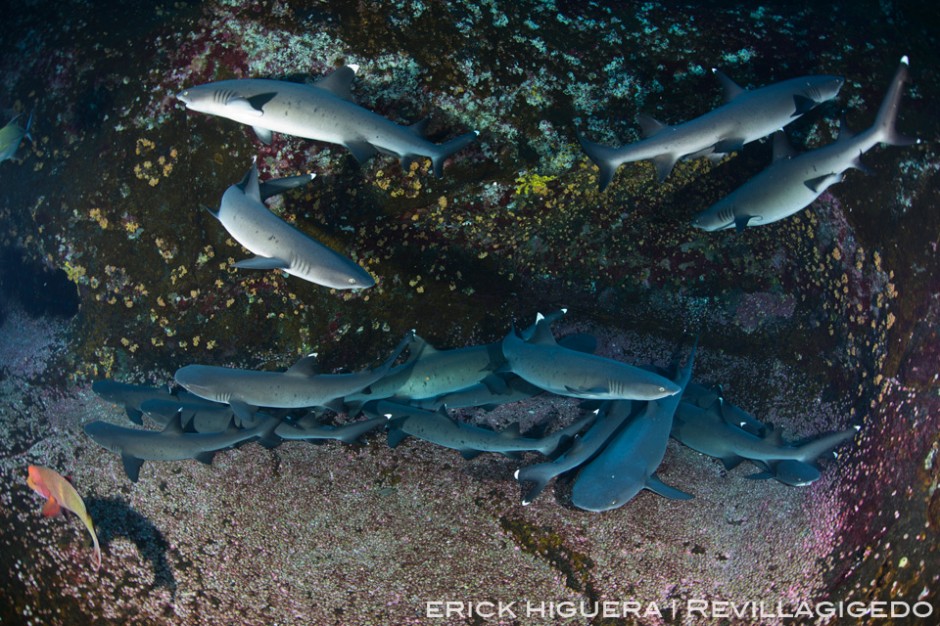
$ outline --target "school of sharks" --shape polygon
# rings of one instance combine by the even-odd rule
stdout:
[[[626,363],[596,355],[597,340],[586,333],[556,337],[551,325],[568,311],[542,313],[525,329],[509,328],[501,342],[444,350],[430,345],[413,330],[406,334],[384,362],[371,369],[339,374],[319,372],[316,355],[305,356],[284,372],[244,370],[207,364],[186,364],[175,371],[176,388],[155,388],[99,379],[92,388],[99,396],[124,408],[130,421],[142,427],[144,415],[163,430],[132,428],[99,421],[87,424],[84,432],[99,445],[120,456],[128,479],[138,481],[144,461],[194,460],[210,464],[215,453],[253,440],[271,448],[286,440],[358,442],[375,431],[385,431],[390,447],[411,436],[457,451],[467,460],[487,451],[521,461],[514,475],[522,488],[522,504],[532,503],[558,475],[573,474],[570,503],[579,509],[600,512],[623,506],[644,489],[677,501],[694,497],[694,487],[667,485],[656,476],[670,437],[730,468],[748,460],[758,468],[750,479],[772,479],[791,486],[808,486],[820,477],[819,460],[855,436],[858,426],[797,441],[785,441],[780,430],[725,401],[720,387],[707,387],[691,380],[697,343],[677,348],[671,368]],[[642,115],[639,120],[645,139],[623,147],[608,147],[578,135],[582,148],[598,168],[602,192],[622,164],[651,159],[660,181],[668,177],[677,161],[702,157],[720,159],[749,143],[773,135],[773,162],[767,169],[695,217],[691,225],[706,231],[751,228],[784,219],[807,207],[850,169],[866,170],[859,157],[879,144],[902,146],[918,143],[898,132],[896,122],[909,67],[908,57],[902,57],[871,127],[855,135],[843,123],[836,142],[798,155],[789,145],[783,127],[814,108],[837,97],[845,79],[827,75],[804,76],[754,89],[744,89],[715,69],[725,91],[727,104],[682,124],[668,125]],[[430,159],[435,176],[442,177],[445,161],[476,140],[476,130],[437,145],[423,137],[425,122],[400,126],[354,103],[350,88],[358,67],[342,66],[312,85],[269,79],[227,80],[188,88],[176,95],[188,110],[219,116],[251,126],[259,140],[269,145],[275,132],[344,146],[359,163],[380,153],[398,157],[403,167],[420,158]],[[279,218],[264,205],[268,198],[311,183],[315,176],[306,174],[262,181],[253,162],[242,179],[224,191],[217,209],[206,208],[232,237],[254,256],[233,263],[239,269],[276,270],[334,290],[369,289],[376,280],[360,265]],[[521,402],[544,393],[580,399],[582,418],[556,430],[521,433],[517,423],[498,432],[460,421],[451,411]],[[31,116],[24,128],[15,119],[0,131],[0,160],[11,158],[23,139],[30,139]],[[545,458],[520,465],[536,454]]]

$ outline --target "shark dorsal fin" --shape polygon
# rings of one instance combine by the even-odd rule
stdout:
[[[713,67],[712,71],[719,80],[724,90],[725,100],[727,102],[731,102],[746,90],[740,86],[721,71]]]
[[[342,99],[352,102],[353,98],[351,92],[351,83],[355,75],[357,67],[353,66],[343,66],[338,68],[328,75],[315,82],[313,86],[325,90]]]
[[[641,128],[641,132],[644,138],[648,138],[654,136],[668,127],[669,126],[659,121],[648,114],[641,113],[637,115],[637,121]]]
[[[162,432],[165,434],[183,434],[182,417],[183,411],[181,407],[166,424]]]
[[[253,163],[251,168],[237,185],[238,188],[247,196],[261,202],[260,187],[258,179],[259,174],[255,163]]]
[[[543,317],[537,321],[528,342],[534,344],[553,346],[558,345],[551,330],[550,320]]]
[[[319,372],[317,358],[317,354],[311,354],[302,358],[292,365],[285,373],[295,376],[309,377],[315,375]]]
[[[782,446],[786,445],[782,436],[782,430],[769,423],[767,426],[767,434],[765,440],[772,445]]]
[[[430,117],[426,117],[408,127],[415,134],[420,137],[424,137],[426,131],[430,121]]]

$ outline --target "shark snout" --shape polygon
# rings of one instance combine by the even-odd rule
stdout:
[[[176,94],[176,98],[183,103],[188,106],[191,102],[191,97],[188,90],[184,90]]]

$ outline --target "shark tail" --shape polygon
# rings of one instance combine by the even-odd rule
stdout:
[[[443,175],[443,169],[444,161],[450,156],[466,147],[478,137],[480,131],[473,131],[434,147],[431,157],[435,175],[440,179]]]
[[[553,463],[541,463],[540,464],[528,466],[520,469],[515,472],[515,477],[519,483],[527,482],[533,485],[523,494],[522,501],[523,506],[530,505],[544,490],[555,473],[551,471]]]
[[[578,139],[583,149],[588,156],[598,167],[600,171],[599,186],[599,191],[604,191],[611,181],[617,168],[622,161],[617,156],[618,149],[613,148],[600,144],[592,142],[588,140],[579,134]]]
[[[852,438],[858,431],[855,427],[844,430],[828,433],[813,439],[803,444],[798,446],[794,459],[806,463],[814,463],[820,456],[844,442]]]
[[[897,146],[904,146],[920,143],[919,139],[908,137],[899,133],[896,129],[896,122],[904,85],[909,79],[909,58],[905,55],[901,60],[890,87],[879,109],[873,128],[875,141]]]

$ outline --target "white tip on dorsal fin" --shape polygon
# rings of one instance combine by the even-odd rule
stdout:
[[[546,318],[544,316],[542,313],[538,312],[536,316],[536,324]]]
[[[905,65],[909,65],[909,59],[908,55],[904,55],[899,62]]]
[[[513,475],[514,477],[514,479],[518,480],[520,471],[519,469],[516,469]]]
[[[351,68],[354,73],[358,73],[359,68],[360,70],[360,65],[358,64],[348,64],[347,67]]]
[[[389,420],[393,418],[393,414],[391,413],[385,413],[384,416],[387,420]]]

